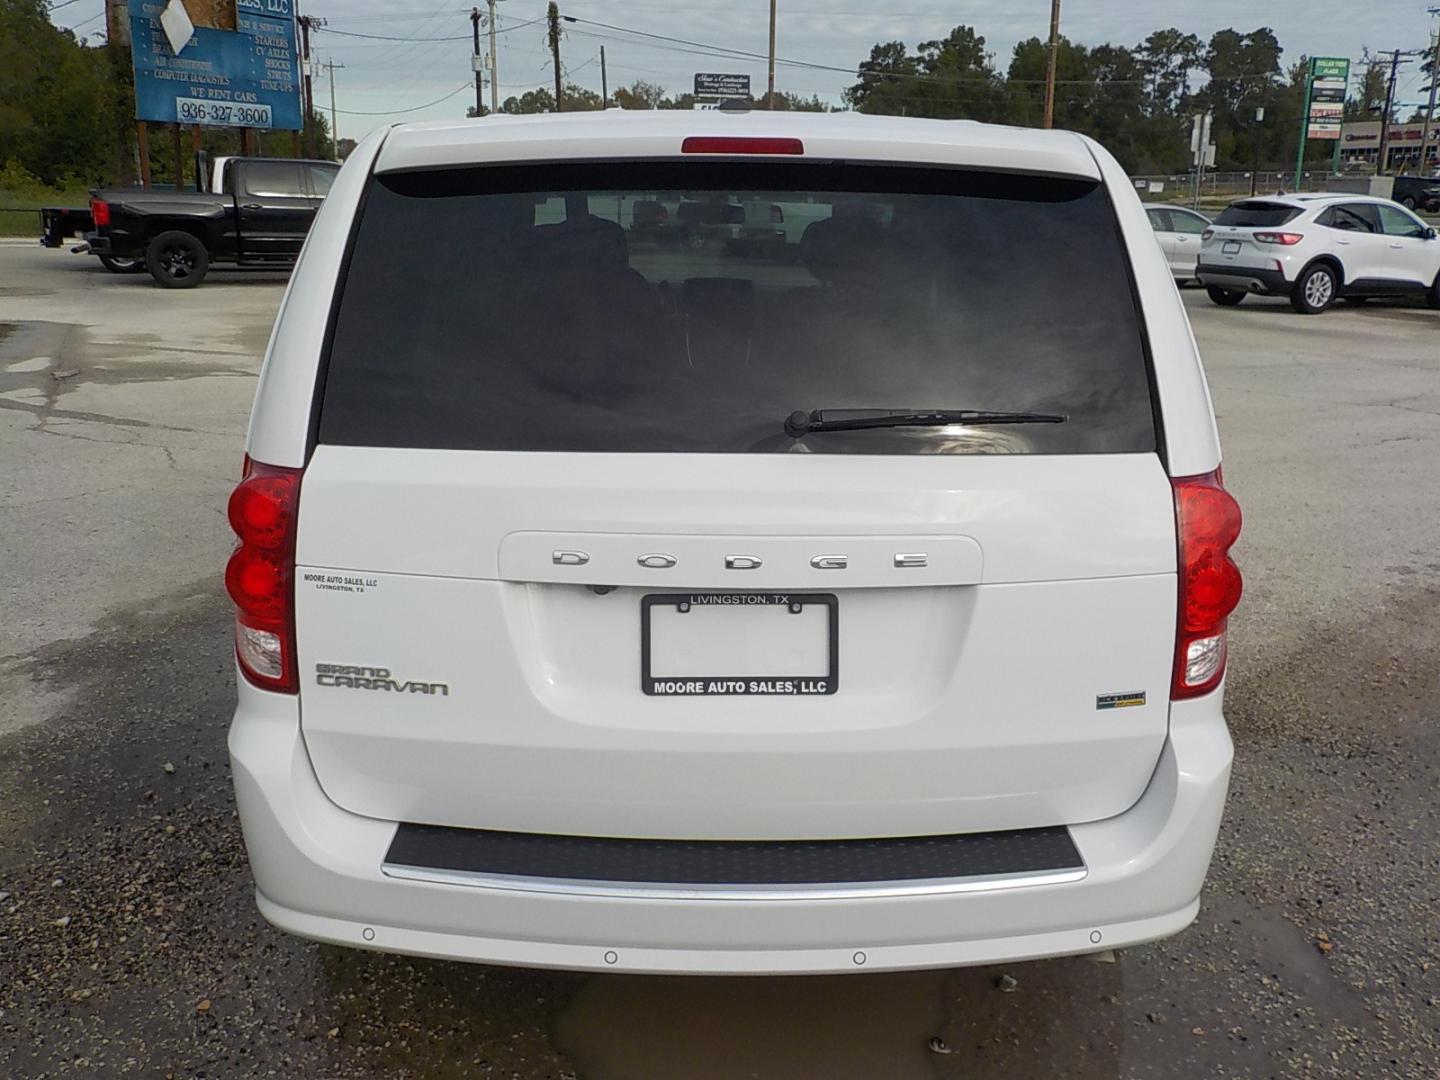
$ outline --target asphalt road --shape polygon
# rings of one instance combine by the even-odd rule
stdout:
[[[1199,921],[1180,937],[1102,961],[1076,959],[944,972],[809,979],[685,979],[555,974],[405,959],[318,946],[276,933],[255,914],[223,748],[232,696],[228,608],[217,578],[230,543],[222,507],[240,464],[245,416],[283,277],[219,272],[199,291],[167,294],[142,277],[111,277],[89,259],[0,243],[0,1076],[685,1078],[1440,1077],[1440,616],[1440,312],[1378,304],[1304,319],[1275,301],[1219,310],[1193,289],[1185,294],[1208,365],[1226,449],[1225,479],[1245,507],[1246,603],[1235,619],[1228,709],[1239,752],[1229,808]]]

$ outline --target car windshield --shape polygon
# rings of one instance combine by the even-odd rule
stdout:
[[[1215,220],[1215,224],[1225,226],[1254,227],[1273,227],[1285,224],[1299,216],[1303,211],[1299,208],[1284,204],[1259,201],[1246,201],[1231,205],[1221,212]]]
[[[1105,189],[1094,181],[887,166],[695,162],[630,162],[380,174],[371,181],[338,305],[318,434],[327,443],[487,450],[884,453],[1086,453],[1152,451],[1156,444],[1144,341],[1119,230]],[[812,432],[797,440],[784,434],[784,420],[795,410],[997,410],[1063,414],[1066,424],[910,427]]]

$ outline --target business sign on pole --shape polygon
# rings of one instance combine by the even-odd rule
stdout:
[[[694,97],[698,99],[749,99],[751,90],[750,76],[745,74],[697,73],[694,77]]]
[[[302,128],[299,63],[297,59],[294,0],[129,0],[137,120],[294,130]]]
[[[1341,120],[1348,82],[1349,60],[1344,58],[1317,57],[1312,62],[1307,96],[1306,139],[1339,140],[1341,132]]]

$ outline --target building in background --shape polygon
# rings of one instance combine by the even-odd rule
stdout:
[[[1428,174],[1440,169],[1440,120],[1432,126],[1429,142],[1427,167],[1422,170],[1419,161],[1424,129],[1423,121],[1407,123],[1390,123],[1388,138],[1388,172],[1397,173]],[[1378,161],[1381,127],[1380,121],[1346,122],[1341,129],[1340,152],[1343,165],[1352,169],[1368,166],[1373,168]]]

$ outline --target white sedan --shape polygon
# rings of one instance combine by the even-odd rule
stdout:
[[[1198,212],[1178,206],[1167,205],[1147,207],[1147,215],[1176,280],[1181,282],[1195,280],[1202,233],[1211,224],[1211,220]]]

